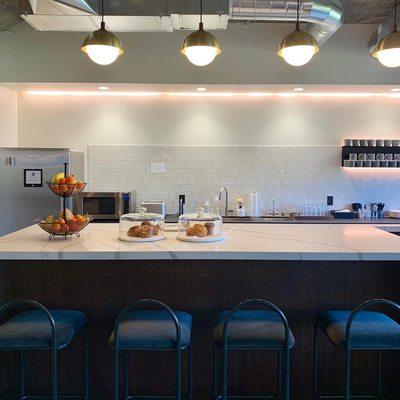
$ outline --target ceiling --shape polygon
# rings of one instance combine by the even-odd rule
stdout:
[[[346,24],[378,24],[384,22],[387,17],[391,14],[394,9],[394,0],[342,0],[344,11],[344,19]]]

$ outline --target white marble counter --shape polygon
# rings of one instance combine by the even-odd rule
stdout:
[[[233,259],[266,260],[400,260],[400,238],[387,231],[400,231],[400,226],[330,225],[226,224],[224,228],[225,234],[225,241],[208,244],[187,243],[175,240],[176,232],[168,232],[165,240],[149,243],[130,243],[118,241],[118,224],[90,224],[79,238],[73,238],[49,240],[46,234],[37,226],[32,226],[2,237],[0,237],[0,260],[24,259],[39,260],[70,260],[179,259]]]

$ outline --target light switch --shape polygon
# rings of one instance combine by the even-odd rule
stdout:
[[[151,163],[151,173],[165,173],[165,163]]]

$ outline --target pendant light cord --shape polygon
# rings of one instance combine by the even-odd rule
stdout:
[[[394,32],[397,32],[398,31],[397,18],[397,0],[395,0],[395,4],[394,19]]]
[[[203,0],[200,0],[200,18],[199,29],[202,30],[203,30]]]
[[[105,29],[104,14],[104,0],[101,0],[101,17],[102,15],[101,22],[101,29]]]
[[[300,0],[298,0],[297,3],[297,15],[296,26],[296,30],[299,31],[300,29],[299,18],[300,20]]]

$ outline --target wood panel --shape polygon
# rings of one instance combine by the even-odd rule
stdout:
[[[193,337],[194,399],[212,399],[212,329],[219,310],[230,308],[241,300],[257,297],[267,299],[277,304],[287,315],[296,340],[296,346],[293,353],[292,382],[292,400],[311,400],[312,329],[314,316],[321,310],[334,309],[350,309],[364,300],[382,296],[400,302],[400,268],[396,262],[326,262],[240,261],[175,261],[11,261],[7,263],[7,299],[20,297],[33,298],[48,307],[78,309],[88,314],[90,331],[90,376],[92,399],[101,400],[112,399],[113,381],[112,352],[107,343],[117,314],[122,308],[140,298],[154,298],[165,302],[174,308],[190,312],[194,316]],[[276,358],[272,353],[242,353],[231,356],[230,390],[235,393],[259,392],[275,387],[274,369]],[[174,381],[172,356],[164,354],[143,355],[134,353],[131,358],[132,389],[140,393],[173,392]],[[81,363],[79,358],[82,344],[78,341],[71,349],[63,352],[60,359],[62,390],[75,393],[80,390]],[[320,358],[326,360],[321,364],[322,385],[329,390],[339,390],[343,384],[343,355],[334,351],[324,341]],[[373,389],[375,360],[375,355],[363,353],[354,356],[354,390],[361,392]],[[36,354],[28,359],[28,391],[48,391],[48,358]],[[387,400],[395,399],[399,392],[400,363],[394,354],[386,354],[385,359],[384,380]],[[0,399],[15,399],[15,379],[7,377],[0,369]],[[6,358],[10,368],[16,368],[15,358]],[[8,386],[3,384],[7,378]]]

